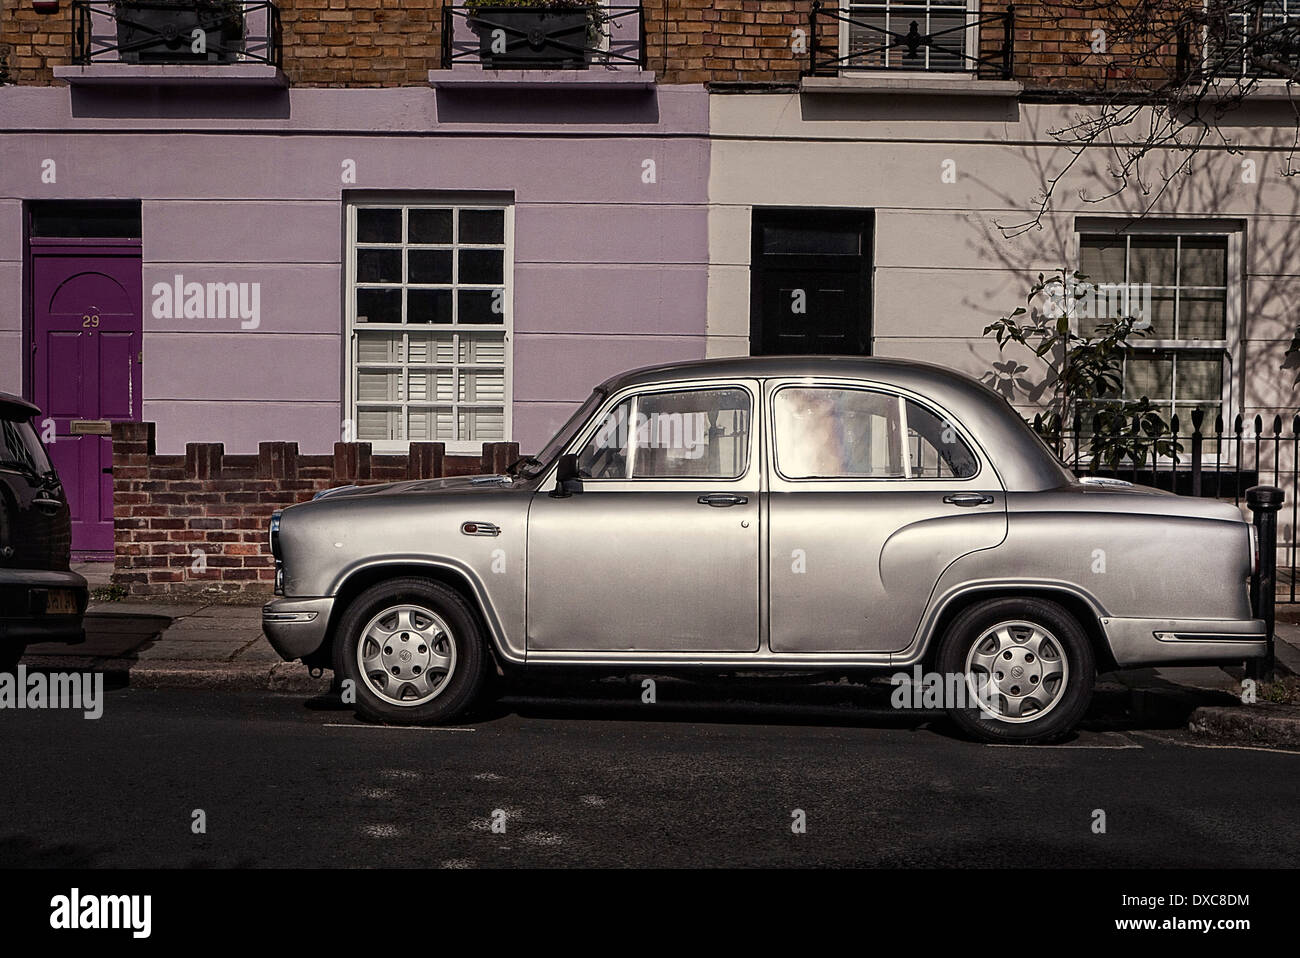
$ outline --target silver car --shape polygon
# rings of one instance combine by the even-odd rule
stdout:
[[[277,597],[263,608],[264,631],[283,658],[334,669],[363,716],[383,722],[436,723],[455,720],[502,670],[586,666],[612,671],[776,669],[821,672],[884,670],[901,683],[938,681],[946,711],[970,735],[987,741],[1044,742],[1063,737],[1085,715],[1097,671],[1167,663],[1236,663],[1266,654],[1265,624],[1252,616],[1248,586],[1255,554],[1254,530],[1235,506],[1122,483],[1075,479],[1002,397],[944,368],[906,361],[831,357],[771,357],[694,362],[635,370],[602,383],[538,455],[514,463],[506,475],[414,481],[330,490],[273,516],[269,541],[277,563]]]

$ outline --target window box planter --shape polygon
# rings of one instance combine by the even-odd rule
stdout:
[[[600,27],[598,8],[582,4],[563,6],[534,5],[533,6],[485,4],[473,6],[468,24],[479,38],[480,61],[484,69],[588,69],[594,40],[598,39]]]
[[[222,63],[235,62],[244,49],[245,25],[242,4],[237,0],[118,0],[113,6],[121,62],[142,64],[183,63]],[[196,29],[206,33],[204,52],[195,52]]]

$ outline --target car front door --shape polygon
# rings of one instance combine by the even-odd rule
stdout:
[[[770,648],[774,653],[897,652],[909,646],[939,576],[950,563],[968,552],[995,547],[1005,538],[1007,524],[1005,496],[992,467],[960,425],[925,400],[889,389],[846,382],[768,382],[766,403],[773,453],[768,495]]]
[[[575,441],[582,491],[556,497],[553,478],[535,495],[529,511],[527,571],[527,638],[529,651],[624,652],[756,652],[759,644],[760,446],[753,426],[760,388],[755,380],[635,389],[612,397]]]

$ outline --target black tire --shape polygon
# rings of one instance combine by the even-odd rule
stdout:
[[[26,643],[0,642],[0,673],[15,673],[18,664],[25,652]]]
[[[402,577],[379,583],[362,592],[349,605],[339,625],[333,650],[335,676],[353,684],[356,710],[361,717],[387,724],[439,724],[452,722],[466,711],[479,694],[490,659],[476,613],[459,593],[445,585],[420,577]],[[424,610],[424,614],[412,613],[405,621],[412,623],[410,631],[394,630],[388,644],[371,641],[364,646],[376,666],[390,662],[398,669],[413,669],[434,654],[453,663],[437,681],[427,676],[440,674],[431,664],[423,680],[407,671],[388,683],[388,671],[375,668],[363,675],[362,660],[358,660],[358,649],[366,629],[399,624],[396,612],[380,620],[385,611],[404,606]],[[399,662],[387,649],[399,656],[408,651],[413,661]],[[378,676],[384,676],[385,684],[381,687]],[[419,692],[432,694],[424,699]]]
[[[936,665],[941,676],[962,675],[964,691],[973,687],[969,675],[988,676],[978,665],[966,668],[973,655],[990,656],[995,663],[1011,666],[990,681],[989,709],[977,702],[949,703],[948,714],[963,732],[978,740],[991,743],[1040,744],[1057,741],[1069,734],[1088,710],[1095,678],[1095,659],[1091,643],[1074,616],[1053,601],[1033,598],[1002,598],[979,603],[962,612],[947,629],[937,650]],[[1047,636],[1039,639],[1046,653],[1040,658],[1026,651],[1033,640],[1034,626]],[[1040,678],[1035,672],[1035,661],[1044,674],[1060,668],[1064,677],[1038,686]],[[1016,691],[1022,715],[1012,717],[1017,703],[1007,696]],[[1006,638],[999,638],[999,625],[1010,625],[1005,635],[1012,640],[1008,649]],[[1058,652],[1065,666],[1054,660],[1051,651]],[[982,643],[979,652],[971,652],[975,643]],[[1018,679],[1009,670],[1020,666]],[[1042,694],[1035,699],[1034,687]]]

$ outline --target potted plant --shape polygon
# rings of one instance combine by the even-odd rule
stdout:
[[[119,57],[123,62],[150,63],[234,62],[244,49],[245,21],[242,0],[113,0],[112,7],[116,23]],[[199,29],[204,32],[203,44],[196,50]]]
[[[479,36],[481,64],[487,69],[587,69],[592,49],[601,39],[608,16],[599,0],[466,0],[470,28]]]

